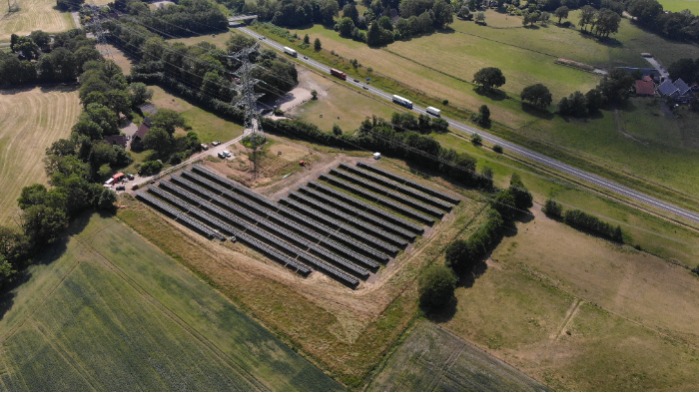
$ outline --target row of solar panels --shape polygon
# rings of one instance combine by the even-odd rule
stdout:
[[[383,170],[372,165],[359,162],[357,166],[395,181],[398,183],[438,198],[454,205],[458,204],[460,201],[459,199],[438,191],[401,177],[390,172]]]

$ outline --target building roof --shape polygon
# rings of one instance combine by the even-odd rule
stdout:
[[[674,82],[674,84],[679,91],[680,96],[684,95],[692,89],[680,78]]]
[[[113,145],[117,145],[121,146],[125,148],[127,144],[127,137],[124,135],[109,135],[104,138],[105,141]]]
[[[665,81],[658,86],[658,91],[661,95],[666,96],[673,96],[677,94],[679,94],[679,89],[674,85],[670,79],[666,79]]]
[[[640,80],[636,80],[635,83],[635,91],[637,95],[646,95],[651,96],[655,94],[655,86],[653,82],[651,81]]]
[[[652,82],[653,82],[653,80],[651,76],[649,75],[644,75],[642,78],[643,81]]]
[[[142,140],[149,131],[150,129],[151,128],[144,123],[138,127],[137,131],[136,131],[133,136],[133,140],[137,138]]]

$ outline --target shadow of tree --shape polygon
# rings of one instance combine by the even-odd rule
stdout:
[[[500,101],[508,98],[507,93],[499,89],[488,89],[481,86],[478,86],[473,89],[479,95],[487,97],[495,101]]]
[[[521,106],[523,111],[528,114],[535,116],[539,118],[549,120],[554,119],[555,115],[547,110],[538,108],[530,104],[523,102]]]

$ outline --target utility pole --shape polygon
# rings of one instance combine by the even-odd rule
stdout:
[[[257,151],[259,147],[258,144],[263,132],[260,114],[257,108],[256,102],[262,95],[255,92],[255,85],[260,82],[252,76],[252,72],[256,65],[252,64],[249,56],[259,50],[259,44],[255,44],[227,57],[242,63],[234,75],[240,79],[240,83],[237,88],[238,96],[233,98],[231,104],[237,105],[242,107],[244,112],[244,125],[248,140],[252,143],[253,178],[257,178],[258,164]]]

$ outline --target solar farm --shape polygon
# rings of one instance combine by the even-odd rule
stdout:
[[[424,233],[426,227],[433,225],[459,203],[459,199],[371,165],[360,163],[355,166],[342,164],[278,201],[274,201],[201,165],[195,165],[137,193],[137,198],[178,222],[211,239],[237,241],[304,277],[318,271],[351,288],[355,288],[392,259]]]

